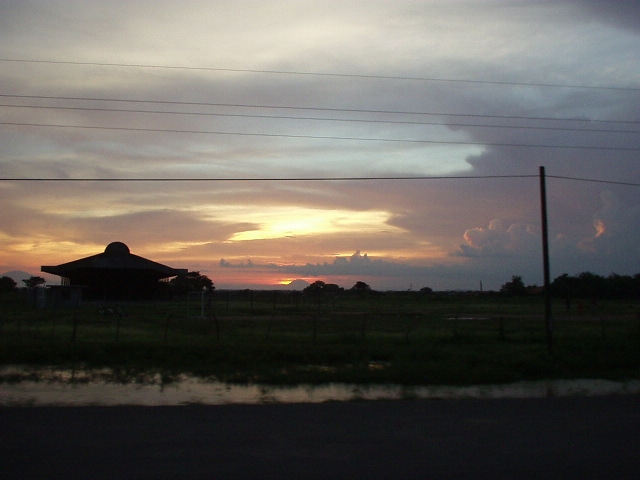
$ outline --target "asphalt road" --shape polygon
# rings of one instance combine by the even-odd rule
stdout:
[[[380,401],[339,403],[160,407],[28,407],[0,408],[0,479],[239,479],[248,478],[271,479],[405,479],[478,478],[505,479],[541,478],[548,479],[640,479],[640,395],[541,399]]]

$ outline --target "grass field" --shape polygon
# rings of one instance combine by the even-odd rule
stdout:
[[[426,295],[415,292],[386,293],[361,297],[347,294],[319,302],[296,294],[244,291],[240,292],[216,292],[211,302],[190,301],[109,304],[87,303],[78,309],[36,309],[20,295],[3,296],[0,318],[0,364],[72,367],[109,367],[125,377],[145,372],[161,371],[166,375],[185,373],[215,377],[221,381],[281,384],[341,382],[354,383],[390,383],[408,385],[465,385],[562,378],[598,378],[620,380],[640,378],[640,304],[636,302],[574,302],[569,312],[563,302],[554,302],[553,353],[549,354],[541,297],[506,298],[495,295]]]

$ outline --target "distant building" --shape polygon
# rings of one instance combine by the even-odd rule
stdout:
[[[104,300],[134,300],[156,298],[163,295],[162,281],[167,281],[174,276],[187,274],[187,269],[176,269],[144,258],[130,253],[128,246],[121,242],[111,242],[102,253],[55,266],[42,266],[40,271],[53,274],[61,277],[61,286],[82,286],[84,291],[84,298]]]

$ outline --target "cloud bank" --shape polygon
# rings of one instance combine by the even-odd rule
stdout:
[[[37,272],[40,265],[61,263],[102,251],[110,241],[125,241],[136,254],[210,275],[217,285],[277,285],[298,277],[330,280],[346,287],[360,279],[379,289],[430,286],[436,288],[496,288],[516,274],[530,284],[542,282],[538,166],[546,166],[553,275],[582,272],[633,274],[638,272],[640,184],[640,123],[639,12],[635,2],[560,1],[556,2],[464,1],[264,2],[248,11],[242,2],[135,2],[83,3],[59,1],[0,3],[0,64],[2,104],[0,114],[0,269]],[[354,177],[383,177],[387,180],[348,180]],[[22,178],[59,179],[54,181],[15,181]]]

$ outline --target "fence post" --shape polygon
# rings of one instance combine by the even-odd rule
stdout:
[[[407,344],[408,345],[410,343],[409,338],[410,334],[413,329],[413,321],[407,325],[405,329],[405,344]]]
[[[316,345],[317,327],[317,313],[314,313],[314,314],[312,318],[312,337],[314,347]]]
[[[122,316],[122,312],[119,312],[117,313],[118,317],[116,323],[116,337],[115,339],[116,343],[119,342],[119,335],[121,322]]]
[[[273,312],[267,324],[267,330],[265,336],[265,340],[268,340],[271,332],[273,320],[274,319],[274,315]]]
[[[77,332],[78,319],[77,314],[74,314],[73,317],[73,323],[71,341],[73,342],[76,340]]]
[[[52,315],[52,324],[51,337],[54,338],[55,338],[56,324],[56,316],[54,315]]]
[[[215,312],[211,311],[210,314],[213,320],[216,334],[216,341],[219,341],[220,339],[220,329],[219,322],[217,316],[213,313]]]
[[[168,335],[169,325],[171,319],[173,315],[173,313],[169,313],[166,318],[165,324],[164,333],[163,343],[166,344],[168,339]]]

